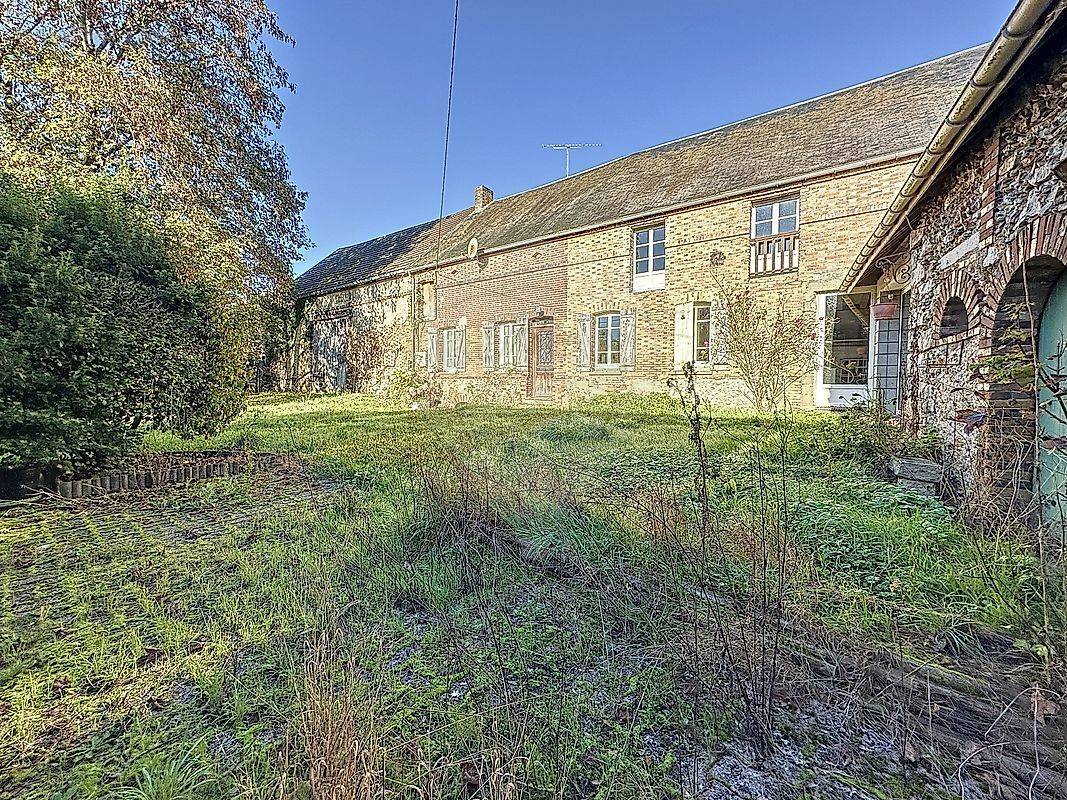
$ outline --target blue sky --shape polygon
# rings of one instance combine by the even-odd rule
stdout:
[[[760,0],[657,0],[461,0],[456,72],[445,213],[471,205],[475,185],[490,185],[498,198],[559,178],[563,172],[562,155],[540,147],[548,141],[600,142],[601,147],[572,154],[572,172],[654,145],[859,82],[992,39],[1015,3],[1011,0]],[[309,193],[305,219],[315,246],[293,270],[298,274],[336,248],[435,218],[438,212],[453,0],[272,0],[284,28],[297,40],[294,48],[278,47],[277,54],[297,85],[297,94],[285,97],[287,112],[279,137],[287,149],[295,183]]]

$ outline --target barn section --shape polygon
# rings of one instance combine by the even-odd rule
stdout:
[[[1061,442],[1067,381],[1062,340],[1067,323],[1067,111],[1067,30],[1063,2],[1021,2],[985,55],[967,86],[853,268],[845,288],[875,283],[879,302],[900,308],[901,334],[895,341],[900,415],[911,429],[936,428],[947,442],[953,473],[962,486],[986,488],[999,498],[1025,504],[1043,486],[1046,517],[1059,515],[1061,487],[1053,476],[1067,473]]]

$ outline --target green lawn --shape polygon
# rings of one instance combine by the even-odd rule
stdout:
[[[709,618],[693,590],[735,599],[781,584],[789,620],[833,636],[923,653],[965,643],[983,626],[1026,637],[1032,616],[1033,562],[1014,541],[975,542],[939,504],[876,480],[843,456],[839,421],[816,413],[778,421],[747,415],[717,416],[708,434],[710,532],[698,537],[693,452],[684,418],[670,398],[613,398],[570,408],[396,410],[362,397],[263,396],[217,439],[184,441],[157,433],[145,443],[152,450],[250,449],[292,453],[295,467],[132,498],[17,509],[0,518],[3,612],[0,646],[0,796],[36,798],[393,797],[672,797],[708,781],[710,753],[733,736],[740,711],[715,675],[705,645]],[[787,779],[794,790],[822,787],[820,741],[801,747],[809,764]],[[768,540],[775,545],[769,568],[760,560]]]

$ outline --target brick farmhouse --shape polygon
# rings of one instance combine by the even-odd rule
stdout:
[[[297,342],[298,384],[321,390],[376,390],[400,375],[431,370],[444,402],[561,402],[608,391],[661,392],[685,362],[695,362],[704,395],[723,405],[743,403],[743,392],[715,340],[721,285],[746,285],[756,294],[784,302],[808,318],[840,306],[835,357],[796,389],[794,401],[803,406],[847,405],[869,390],[868,301],[833,303],[844,276],[981,56],[979,47],[834,93],[645,150],[528,191],[496,200],[486,187],[476,188],[473,205],[463,211],[334,252],[297,279],[302,325]]]
[[[814,322],[821,335],[817,367],[791,394],[794,406],[840,408],[874,397],[914,429],[939,428],[959,484],[985,483],[1016,497],[1060,494],[1067,470],[1067,356],[1063,344],[1067,310],[1067,52],[1063,0],[1021,0],[993,42],[871,81],[643,151],[502,200],[480,185],[470,209],[337,251],[297,279],[301,323],[293,358],[295,383],[320,390],[379,389],[402,376],[427,374],[445,402],[556,402],[598,393],[665,391],[668,379],[692,362],[702,395],[725,407],[747,402],[718,338],[724,287],[743,287]]]

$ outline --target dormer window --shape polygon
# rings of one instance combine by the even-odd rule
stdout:
[[[635,229],[633,233],[633,291],[638,292],[664,288],[665,262],[665,224]]]
[[[751,242],[750,277],[766,274],[776,274],[798,270],[799,214],[799,202],[797,197],[753,206],[751,220]]]

